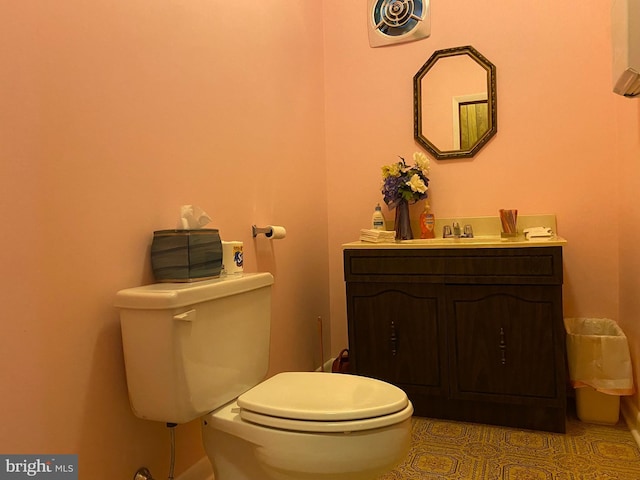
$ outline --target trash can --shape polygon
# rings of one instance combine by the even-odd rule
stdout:
[[[569,374],[572,386],[576,389],[576,406],[578,418],[583,422],[601,424],[614,424],[618,422],[620,406],[620,396],[634,394],[634,388],[630,355],[626,336],[615,320],[604,318],[565,318],[566,337]]]

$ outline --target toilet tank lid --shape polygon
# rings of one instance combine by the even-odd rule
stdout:
[[[201,302],[238,294],[269,286],[274,283],[274,277],[269,273],[241,273],[243,274],[224,275],[215,279],[186,283],[160,283],[125,289],[118,291],[114,304],[117,308],[126,309],[139,309],[144,310],[171,309],[196,304]]]

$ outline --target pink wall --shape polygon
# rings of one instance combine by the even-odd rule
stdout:
[[[316,319],[320,314],[328,324],[327,215],[324,158],[322,11],[320,2],[276,0],[249,3],[212,1],[166,2],[131,0],[125,2],[68,0],[2,3],[0,7],[0,208],[5,222],[0,239],[0,263],[4,275],[0,299],[4,307],[0,368],[3,391],[0,401],[0,453],[79,453],[81,479],[131,478],[138,466],[147,465],[157,479],[168,474],[169,435],[163,425],[134,418],[128,405],[118,315],[112,304],[116,290],[152,282],[148,256],[152,230],[176,227],[179,205],[193,203],[208,211],[224,239],[245,241],[246,271],[271,271],[275,274],[271,370],[311,370],[320,364]],[[177,474],[203,456],[198,421],[177,428]],[[251,224],[285,224],[288,238],[277,242],[251,238]]]
[[[365,1],[325,0],[325,28],[327,159],[329,172],[336,172],[328,184],[332,330],[332,346],[334,353],[346,343],[345,301],[340,244],[357,239],[358,229],[369,225],[373,208],[380,200],[380,167],[401,155],[407,157],[420,148],[413,140],[412,77],[435,50],[471,44],[496,65],[498,93],[498,133],[473,160],[432,161],[430,192],[434,215],[442,217],[496,215],[499,208],[518,208],[521,214],[556,213],[559,233],[566,237],[564,302],[567,316],[619,317],[619,281],[630,289],[629,297],[637,297],[637,280],[630,281],[637,268],[620,277],[617,236],[618,218],[619,163],[624,162],[638,179],[638,101],[625,99],[612,94],[609,13],[610,3],[597,0],[576,3],[547,0],[527,3],[524,15],[522,2],[478,2],[466,0],[432,1],[432,33],[429,39],[385,48],[369,49],[366,30]],[[633,264],[638,256],[631,243],[625,251]],[[615,122],[617,109],[631,118],[630,122]],[[622,228],[628,226],[630,220],[621,216]],[[630,138],[628,147],[622,148],[623,140]],[[638,207],[631,207],[637,220]]]
[[[495,215],[498,208],[515,206],[523,213],[557,213],[560,233],[570,240],[565,252],[565,313],[618,318],[630,337],[636,361],[640,356],[640,328],[637,323],[640,214],[635,197],[640,182],[639,102],[611,95],[609,2],[532,2],[524,16],[519,2],[434,1],[431,38],[391,48],[369,49],[365,27],[366,1],[265,0],[257,3],[206,1],[158,3],[147,0],[117,2],[68,0],[3,3],[0,9],[0,207],[6,221],[0,240],[0,262],[5,278],[0,299],[5,307],[0,367],[2,384],[0,450],[5,453],[80,453],[81,478],[129,478],[138,466],[147,465],[159,479],[168,471],[168,435],[163,426],[134,418],[128,406],[117,313],[111,306],[117,289],[152,282],[147,253],[152,230],[175,226],[179,204],[195,203],[211,213],[224,238],[245,241],[246,271],[272,271],[276,277],[271,371],[313,369],[319,362],[316,316],[323,315],[334,354],[347,344],[340,244],[356,239],[359,228],[368,226],[374,205],[379,202],[380,166],[419,149],[412,136],[412,76],[436,49],[471,44],[496,65],[498,74],[498,133],[474,160],[432,162],[432,205],[437,216]],[[178,474],[202,455],[198,421],[178,427]],[[250,224],[285,224],[290,235],[278,243],[251,239]]]

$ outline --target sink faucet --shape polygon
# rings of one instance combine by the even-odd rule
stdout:
[[[469,224],[464,225],[464,228],[461,230],[459,222],[454,221],[452,226],[444,225],[443,230],[443,238],[473,238],[473,230],[471,225]]]

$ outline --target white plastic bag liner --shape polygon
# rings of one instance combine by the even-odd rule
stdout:
[[[613,395],[630,395],[634,393],[634,388],[631,362],[627,339],[622,330],[614,320],[605,318],[564,318],[567,335],[566,340],[569,371],[572,386],[576,388],[589,386],[602,393]]]

